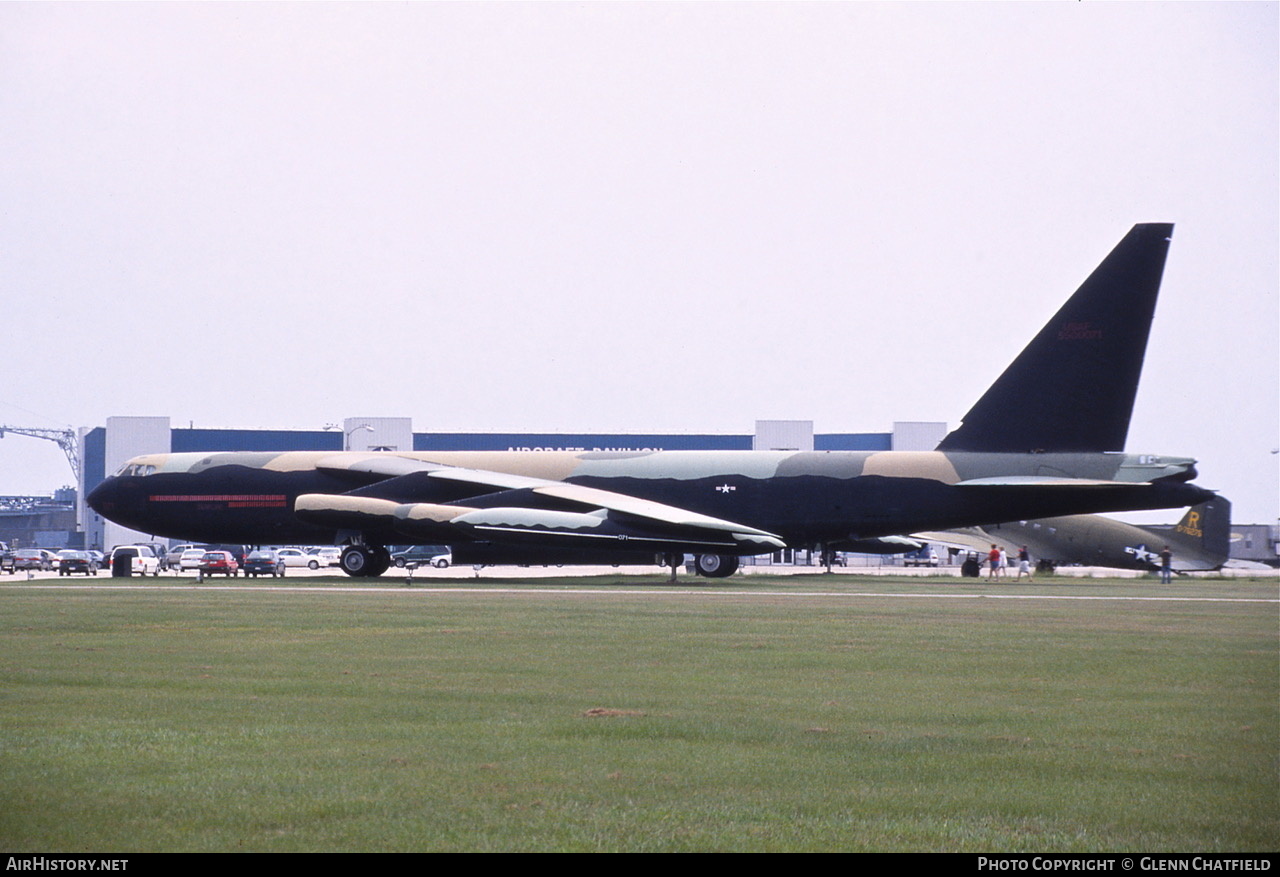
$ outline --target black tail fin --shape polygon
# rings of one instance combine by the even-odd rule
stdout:
[[[1191,507],[1177,525],[1172,528],[1172,532],[1182,539],[1197,545],[1200,550],[1220,558],[1224,563],[1230,552],[1231,503],[1224,497],[1218,496],[1213,499]]]
[[[963,418],[963,423],[939,443],[938,450],[1005,452],[1049,451],[1062,452],[1095,452],[1123,450],[1173,226],[1171,224],[1137,224],[1114,249]]]

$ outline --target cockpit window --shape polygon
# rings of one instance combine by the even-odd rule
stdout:
[[[136,464],[130,463],[123,466],[116,474],[117,477],[134,476],[145,476],[153,474],[157,471],[157,466],[150,464]]]

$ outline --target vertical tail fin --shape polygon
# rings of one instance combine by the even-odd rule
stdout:
[[[1231,504],[1226,498],[1219,496],[1190,508],[1181,520],[1172,528],[1172,532],[1182,541],[1192,544],[1204,552],[1215,557],[1222,563],[1229,557],[1230,547]]]
[[[1064,452],[1118,451],[1123,450],[1173,226],[1170,223],[1136,224],[964,417],[961,425],[942,440],[938,450],[1005,452],[1049,451]]]

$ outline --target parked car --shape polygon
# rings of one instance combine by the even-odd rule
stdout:
[[[205,546],[205,551],[225,551],[230,554],[236,561],[238,565],[243,566],[244,561],[249,551],[248,547],[243,545],[219,544]]]
[[[315,570],[319,569],[324,563],[323,559],[297,548],[280,548],[277,553],[287,567],[304,568]]]
[[[113,548],[110,557],[110,567],[114,575],[120,564],[128,563],[132,575],[149,575],[158,576],[160,569],[160,562],[151,547],[144,545],[126,545]]]
[[[163,543],[151,542],[145,543],[136,543],[150,548],[153,554],[157,559],[160,571],[165,571],[168,567],[167,559],[168,547]]]
[[[52,552],[42,549],[26,548],[17,550],[14,554],[13,566],[14,570],[25,570],[52,571],[55,567],[56,559]]]
[[[164,559],[166,567],[170,569],[182,569],[181,562],[184,553],[193,549],[199,549],[202,554],[205,549],[203,547],[188,543],[175,546],[169,549],[166,553]]]
[[[446,546],[432,545],[414,546],[392,555],[392,562],[398,568],[403,568],[430,564],[434,568],[447,568],[451,562],[450,549]]]
[[[98,563],[87,551],[65,550],[59,553],[59,559],[58,570],[59,574],[68,576],[77,573],[96,576],[99,568]]]
[[[327,546],[318,548],[311,549],[310,554],[318,559],[320,566],[339,567],[340,565],[342,549],[334,546]]]
[[[260,575],[270,575],[274,578],[285,576],[286,563],[279,555],[277,551],[269,549],[251,551],[246,557],[243,569],[246,576],[256,577]]]
[[[199,570],[206,550],[202,548],[197,548],[191,547],[183,551],[179,559],[177,567],[180,571],[193,570]]]
[[[238,577],[239,565],[234,556],[229,551],[215,550],[205,552],[202,558],[200,569],[207,575],[218,574],[223,574],[229,577]]]
[[[904,555],[904,566],[909,567],[937,567],[939,564],[939,556],[935,550],[926,546],[916,551]]]
[[[7,543],[0,541],[0,571],[11,574],[14,570],[13,561],[14,563],[14,553]]]

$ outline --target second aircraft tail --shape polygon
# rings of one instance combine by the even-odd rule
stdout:
[[[1170,532],[1171,539],[1183,542],[1217,559],[1219,565],[1228,559],[1230,549],[1231,503],[1223,497],[1218,496],[1210,500],[1190,508]]]

